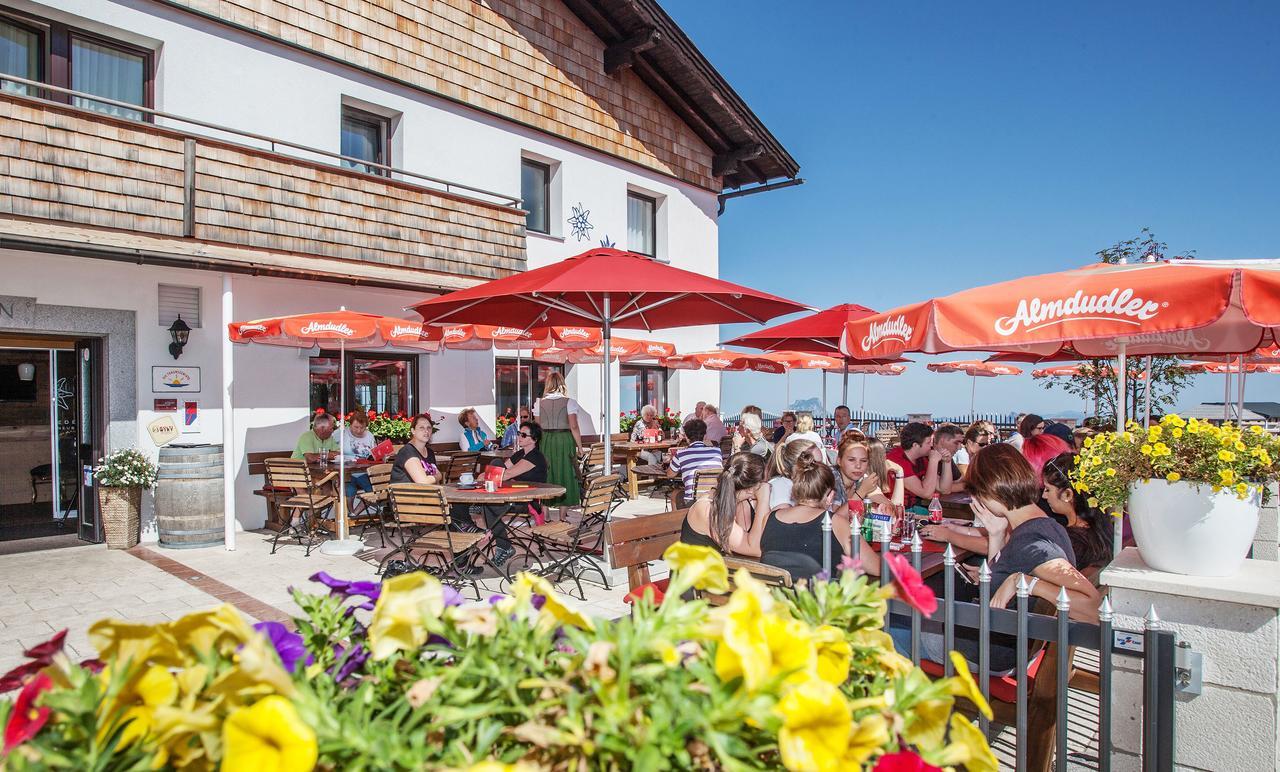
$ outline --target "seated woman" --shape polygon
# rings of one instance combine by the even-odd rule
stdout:
[[[791,492],[795,503],[770,514],[764,526],[760,541],[760,548],[764,554],[787,552],[805,555],[819,565],[823,565],[823,516],[831,511],[835,492],[835,476],[829,465],[807,453],[794,460]],[[847,505],[832,511],[830,554],[830,564],[833,570],[851,552],[852,534],[855,525]],[[860,557],[863,570],[872,575],[879,575],[880,567],[879,555],[867,543],[860,540]]]
[[[462,434],[459,440],[459,449],[464,452],[476,452],[486,450],[493,442],[480,426],[478,411],[473,408],[466,408],[458,415],[458,421],[462,429]]]
[[[767,515],[757,516],[757,489],[763,483],[766,469],[764,459],[752,452],[740,452],[731,456],[718,478],[716,496],[697,500],[688,510],[681,528],[681,541],[691,545],[711,547],[725,554],[735,554],[756,559],[761,555],[760,541]]]
[[[766,504],[765,511],[772,512],[793,504],[792,493],[792,475],[797,459],[805,455],[819,462],[825,462],[822,448],[809,440],[798,439],[776,448],[771,459],[771,464],[773,475],[760,489],[762,501]]]
[[[390,484],[413,483],[434,485],[440,484],[443,478],[437,467],[435,453],[429,446],[433,435],[433,426],[430,414],[422,413],[412,419],[410,440],[399,450],[393,460]],[[467,505],[453,505],[450,512],[450,529],[459,532],[473,533],[481,531],[473,522]]]
[[[873,503],[886,507],[892,507],[892,502],[881,489],[881,479],[877,473],[871,470],[870,449],[865,439],[858,439],[852,430],[845,433],[837,451],[835,499],[833,504],[837,507],[847,504],[855,514],[862,515],[863,500],[869,498]]]
[[[993,441],[994,433],[994,427],[988,422],[984,420],[978,420],[970,424],[966,429],[961,446],[953,456],[953,460],[960,472],[962,482],[972,458],[982,449],[986,447]]]
[[[1075,556],[1075,566],[1082,571],[1088,568],[1105,564],[1111,560],[1113,539],[1112,519],[1099,509],[1088,505],[1086,496],[1079,495],[1073,487],[1069,475],[1074,466],[1076,454],[1068,451],[1046,461],[1042,472],[1043,484],[1043,498],[1047,501],[1053,512],[1066,519],[1066,528]]]
[[[1036,505],[1041,491],[1032,467],[1018,450],[1006,443],[987,447],[972,460],[969,477],[973,511],[989,532],[987,551],[992,578],[992,608],[1005,608],[1014,602],[1018,581],[1023,578],[1030,586],[1030,597],[1055,602],[1060,589],[1066,589],[1070,602],[1070,618],[1096,623],[1100,598],[1098,590],[1074,566],[1074,553],[1067,532]],[[1016,638],[1006,634],[990,635],[990,666],[993,674],[1008,673],[1016,666]],[[957,627],[955,646],[971,664],[978,661],[977,630]],[[923,632],[919,647],[924,657],[942,663],[947,655],[941,634]],[[910,654],[910,629],[894,627],[889,630],[899,653]],[[970,566],[959,566],[976,580]]]
[[[348,462],[369,458],[377,441],[369,431],[369,417],[363,408],[359,408],[352,415],[342,433],[342,444]],[[363,472],[352,473],[345,486],[345,494],[348,499],[348,511],[356,513],[358,504],[362,510],[364,505],[356,498],[358,493],[372,491],[373,487],[368,474]]]
[[[538,448],[542,435],[542,429],[537,422],[528,421],[521,423],[517,435],[517,451],[503,463],[502,486],[513,482],[547,483],[547,460]],[[501,566],[516,554],[508,536],[508,530],[502,516],[513,508],[527,508],[526,504],[509,504],[485,505],[484,514],[486,523],[493,534],[496,548],[491,561],[495,566]]]

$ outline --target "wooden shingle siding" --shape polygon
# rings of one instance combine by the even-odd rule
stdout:
[[[707,189],[719,190],[719,181],[711,174],[712,152],[696,134],[628,68],[611,77],[602,72],[604,43],[559,0],[300,0],[162,0],[255,31],[638,164]]]
[[[525,267],[524,213],[514,208],[491,205],[375,176],[201,138],[195,143],[195,239],[269,250],[376,263],[481,279],[502,277]],[[184,135],[157,126],[119,121],[0,94],[0,165],[6,182],[0,213],[169,236],[183,236],[184,184]]]

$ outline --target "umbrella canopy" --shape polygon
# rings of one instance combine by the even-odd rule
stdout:
[[[891,376],[897,376],[903,374],[907,368],[905,364],[861,364],[848,366],[848,373],[853,374]]]
[[[788,351],[814,353],[840,356],[839,343],[845,324],[876,314],[875,310],[856,304],[840,304],[801,318],[755,331],[725,342],[725,345],[735,345],[775,352]]]
[[[1242,353],[1276,342],[1280,319],[1280,261],[1176,261],[1133,264],[1096,264],[1069,271],[1024,278],[978,288],[873,315],[847,324],[840,350],[861,360],[915,351],[935,353],[964,350],[987,351],[1016,351],[1048,358],[1066,344],[1085,357],[1114,357],[1122,347],[1132,356],[1205,352]]]
[[[660,341],[620,338],[610,338],[610,361],[635,361],[653,359],[662,359],[676,354],[675,345]],[[539,361],[558,363],[587,364],[598,364],[602,362],[601,345],[596,345],[589,348],[577,348],[551,347],[533,350],[532,358]]]
[[[666,328],[750,321],[761,324],[772,318],[808,309],[801,303],[672,266],[640,254],[600,247],[543,267],[418,302],[412,306],[426,322],[501,324],[526,328],[535,324],[558,325],[596,324],[602,326],[602,344],[608,351],[613,328],[654,330]],[[611,432],[611,388],[602,388],[602,435]],[[612,444],[605,441],[605,468],[611,464]]]
[[[756,356],[734,351],[720,349],[716,350],[677,355],[663,359],[662,364],[668,368],[685,370],[704,369],[719,371],[731,371],[735,372],[750,371],[774,374],[783,374],[787,372],[787,368],[783,363],[769,359],[763,356]]]
[[[600,247],[555,263],[422,301],[411,306],[429,323],[440,322],[490,324],[499,323],[522,328],[536,324],[573,325],[592,323],[617,328],[653,330],[676,327],[743,322],[764,323],[767,319],[807,309],[803,304],[663,263],[644,255]]]
[[[479,324],[461,324],[457,325],[426,325],[426,336],[429,340],[438,341],[446,348],[464,350],[514,350],[536,348],[585,348],[597,345],[602,340],[602,332],[598,327],[580,326],[542,326],[529,329]]]
[[[793,369],[809,369],[838,370],[843,366],[844,358],[838,355],[833,356],[795,351],[774,351],[761,355],[762,358],[780,363],[789,371]]]
[[[1070,365],[1061,365],[1038,369],[1032,371],[1032,378],[1067,377],[1073,377],[1079,375],[1093,375],[1093,366],[1087,363]],[[1145,378],[1145,373],[1141,371],[1131,371],[1126,374],[1128,378],[1135,380],[1141,380]],[[1108,365],[1100,367],[1100,374],[1109,377],[1114,377],[1114,368]]]
[[[960,372],[975,377],[996,377],[1004,375],[1020,375],[1024,371],[1011,365],[974,360],[957,361],[927,364],[927,369],[933,372],[945,373],[950,372]]]
[[[1199,373],[1226,374],[1239,374],[1242,370],[1241,365],[1237,362],[1199,361],[1191,361],[1178,364],[1178,366],[1189,371]],[[1249,374],[1261,373],[1266,374],[1280,374],[1280,362],[1262,363],[1251,363],[1247,361],[1243,365],[1243,372]]]

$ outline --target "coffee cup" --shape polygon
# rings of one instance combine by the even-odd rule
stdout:
[[[473,473],[462,473],[459,477],[459,484],[469,486],[475,484],[475,479]]]

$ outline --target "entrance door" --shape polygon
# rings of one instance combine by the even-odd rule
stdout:
[[[75,357],[75,433],[79,474],[78,497],[78,531],[81,539],[93,542],[102,542],[102,532],[92,471],[96,461],[104,455],[105,437],[105,415],[102,358],[102,341],[98,337],[76,340]]]

